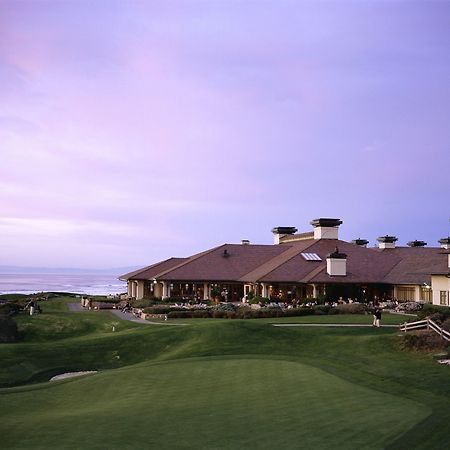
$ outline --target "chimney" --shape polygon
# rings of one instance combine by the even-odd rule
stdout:
[[[296,233],[297,232],[297,228],[293,227],[276,227],[272,229],[272,233],[274,234],[274,244],[280,244],[280,242],[281,238],[287,235],[291,235]]]
[[[376,239],[379,243],[379,248],[382,249],[394,249],[396,246],[395,242],[399,239],[398,238],[394,236],[385,235],[378,238]]]
[[[357,239],[353,240],[350,242],[358,246],[366,248],[369,241],[364,239],[359,238]]]
[[[246,239],[242,239],[241,241],[241,245],[248,245],[250,244],[250,240]]]
[[[407,243],[407,245],[411,247],[424,247],[428,244],[424,241],[418,240],[414,240]]]
[[[450,235],[449,237],[443,238],[438,241],[440,244],[441,248],[449,250],[450,248]]]
[[[321,218],[317,219],[313,219],[310,223],[314,228],[314,239],[338,239],[338,229],[340,224],[342,224],[342,220],[338,219],[328,218]]]
[[[336,247],[335,251],[327,255],[327,260],[326,258],[327,266],[327,271],[328,275],[333,276],[347,276],[346,269],[347,255],[339,252],[338,248]]]

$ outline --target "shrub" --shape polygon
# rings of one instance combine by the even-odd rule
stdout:
[[[212,317],[215,318],[228,318],[228,313],[231,313],[231,311],[229,311],[216,309],[212,311]]]
[[[205,309],[196,309],[191,311],[192,317],[193,318],[209,318],[211,317],[210,312],[209,310]]]
[[[429,304],[425,304],[422,310],[418,312],[419,319],[423,319],[434,314],[439,314],[440,320],[443,323],[446,319],[450,318],[450,308],[448,307]]]
[[[443,322],[443,315],[441,313],[435,312],[437,313],[434,313],[429,316],[428,317],[433,321],[439,325]]]
[[[16,322],[10,317],[4,315],[0,315],[0,343],[10,343],[19,341],[21,339],[21,335],[18,330]]]
[[[13,301],[22,300],[26,301],[28,298],[29,297],[25,294],[0,294],[0,300],[9,301]]]
[[[413,312],[418,312],[422,310],[423,308],[423,304],[413,301],[409,302],[401,303],[397,306],[398,311]]]
[[[230,303],[221,303],[213,308],[214,311],[224,311],[235,312],[237,308],[234,304]]]
[[[357,303],[354,303],[350,304],[344,304],[336,306],[335,310],[337,314],[364,314],[366,311],[365,306],[362,304]]]
[[[152,299],[145,298],[143,299],[137,300],[133,300],[130,302],[133,308],[144,308],[152,306],[161,302],[160,300],[156,298]]]
[[[446,319],[442,324],[441,327],[446,331],[450,332],[450,318]]]
[[[147,307],[143,309],[143,312],[149,314],[167,314],[173,311],[183,310],[180,308],[171,308],[168,306],[160,305],[157,305],[153,306]]]
[[[16,302],[6,302],[8,303],[4,303],[0,304],[0,313],[1,315],[10,316],[17,314],[23,307],[23,306]]]
[[[253,296],[249,301],[250,304],[266,304],[270,302],[270,299],[266,297],[257,296]]]
[[[403,340],[402,347],[407,350],[424,351],[432,351],[441,350],[447,348],[448,343],[444,340],[437,334],[430,330],[426,330],[417,332],[405,333],[403,336]]]
[[[189,310],[184,310],[180,311],[172,311],[167,314],[167,317],[170,319],[175,319],[179,318],[183,319],[192,318],[193,316],[193,311]]]
[[[331,310],[331,306],[327,305],[315,305],[313,308],[314,314],[317,315],[325,315],[329,314],[330,310]]]
[[[314,313],[314,309],[312,308],[291,308],[293,309],[288,309],[283,311],[283,316],[288,317],[302,316],[313,315]]]

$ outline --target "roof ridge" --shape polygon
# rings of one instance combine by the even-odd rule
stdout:
[[[266,276],[275,270],[280,266],[306,250],[314,244],[314,241],[310,243],[310,244],[303,248],[301,245],[295,244],[283,244],[290,247],[285,251],[280,254],[275,256],[265,263],[259,266],[255,269],[241,277],[238,281],[257,281],[262,278]],[[274,262],[277,265],[273,266]],[[252,276],[254,278],[249,280]],[[279,258],[280,262],[277,261]],[[297,247],[302,247],[300,249]]]
[[[172,271],[184,266],[196,260],[201,257],[210,253],[224,246],[229,245],[225,243],[216,247],[206,250],[206,251],[195,254],[189,257],[184,261],[177,265],[169,269],[167,269],[157,274],[152,278],[156,279],[158,277],[164,276]]]
[[[399,256],[397,257],[399,258],[398,260],[390,269],[389,271],[384,274],[382,278],[383,280],[388,277],[390,273],[394,270],[394,268],[398,266],[403,260],[404,259]],[[381,254],[383,254],[382,252]]]
[[[119,276],[118,278],[119,280],[126,279],[130,278],[138,274],[156,266],[173,259],[177,259],[177,257],[171,257],[164,260],[160,261],[159,261],[143,268],[138,269]]]

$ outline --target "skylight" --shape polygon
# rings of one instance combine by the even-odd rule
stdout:
[[[322,260],[319,255],[318,255],[315,253],[301,253],[301,254],[305,260],[310,261],[322,261]]]

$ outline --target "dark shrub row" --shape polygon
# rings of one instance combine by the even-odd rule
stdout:
[[[362,304],[357,303],[353,303],[351,304],[345,304],[337,305],[334,309],[335,313],[338,314],[364,314],[366,311],[366,307]]]
[[[407,350],[424,351],[430,351],[443,350],[448,347],[448,343],[437,334],[433,331],[429,330],[424,330],[422,331],[418,331],[414,333],[404,333],[403,338],[402,347]]]
[[[0,343],[7,343],[16,342],[21,339],[21,335],[18,330],[16,322],[9,316],[4,315],[0,315]]]
[[[450,308],[444,306],[440,306],[429,304],[425,304],[422,310],[418,314],[419,319],[423,319],[429,317],[434,321],[440,324],[444,322],[450,318]]]
[[[186,311],[186,309],[179,307],[172,307],[164,305],[153,305],[155,306],[150,306],[143,309],[143,312],[149,314],[168,314],[172,312],[185,311]]]
[[[248,319],[261,318],[284,317],[288,317],[312,315],[315,314],[315,310],[311,308],[299,308],[283,310],[279,308],[263,308],[255,310],[248,308],[237,308],[234,310],[228,309],[228,310],[216,308],[210,309],[198,309],[186,310],[172,311],[168,313],[168,319],[183,318],[210,318],[233,319]]]

